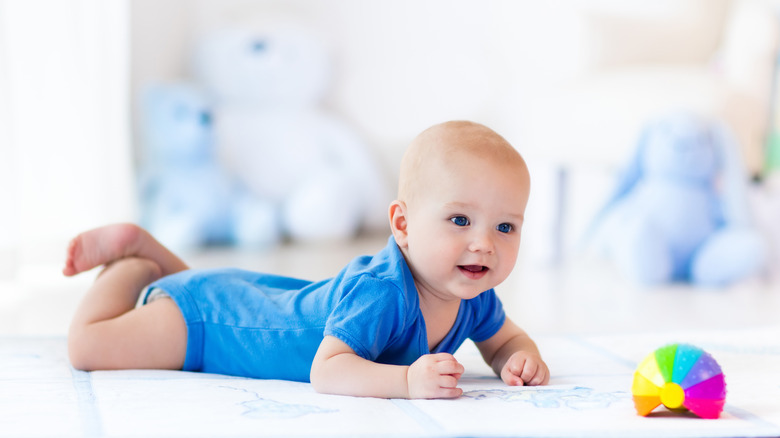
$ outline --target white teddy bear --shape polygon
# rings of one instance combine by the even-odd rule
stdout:
[[[211,94],[218,154],[230,173],[237,176],[253,193],[278,205],[279,235],[299,241],[332,240],[353,237],[360,229],[378,229],[387,225],[386,210],[390,195],[383,173],[371,157],[366,146],[348,126],[322,109],[320,104],[329,83],[329,60],[325,48],[315,36],[299,28],[290,26],[271,28],[228,28],[208,34],[196,47],[194,65],[195,78]]]

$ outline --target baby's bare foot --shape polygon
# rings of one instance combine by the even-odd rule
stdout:
[[[135,244],[139,238],[139,233],[144,232],[141,228],[133,224],[113,224],[84,232],[75,237],[68,245],[65,266],[62,271],[65,276],[72,276],[99,266],[134,254]]]

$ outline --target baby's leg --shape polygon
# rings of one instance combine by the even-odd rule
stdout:
[[[181,369],[185,359],[187,340],[187,327],[179,309],[172,299],[160,299],[140,307],[135,307],[140,293],[148,284],[161,277],[162,271],[158,265],[149,259],[130,257],[111,262],[96,280],[78,308],[71,324],[68,339],[68,347],[71,363],[75,368],[87,370],[104,369]]]
[[[166,248],[145,230],[133,224],[112,224],[84,232],[72,239],[68,247],[66,261],[63,274],[67,276],[72,276],[101,265],[106,264],[125,257],[138,257],[152,260],[161,268],[163,276],[188,269],[187,265],[173,253]]]

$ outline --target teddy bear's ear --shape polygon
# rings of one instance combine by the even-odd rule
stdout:
[[[724,123],[712,121],[712,138],[717,152],[720,169],[718,184],[718,192],[720,207],[722,213],[724,225],[731,226],[752,226],[748,201],[747,185],[748,175],[740,154],[738,144],[729,128]]]

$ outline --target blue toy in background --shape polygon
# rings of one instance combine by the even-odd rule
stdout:
[[[758,273],[765,263],[766,249],[759,233],[753,226],[747,196],[747,175],[742,166],[736,143],[721,122],[690,113],[674,113],[650,123],[642,134],[634,157],[618,184],[617,189],[598,215],[591,229],[596,248],[613,260],[627,276],[642,284],[651,285],[680,281],[711,287],[725,286]]]
[[[257,198],[237,184],[220,166],[216,159],[210,102],[197,87],[186,84],[151,85],[146,91],[142,101],[143,125],[143,145],[139,175],[142,210],[141,224],[166,245],[176,251],[186,251],[208,244],[235,244],[251,246],[265,245],[276,240],[275,210],[268,203]]]

